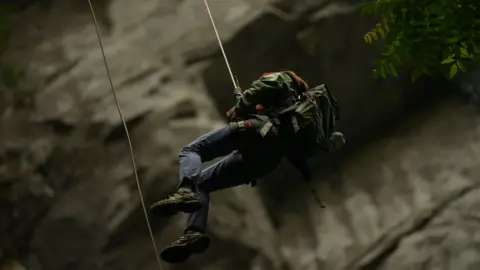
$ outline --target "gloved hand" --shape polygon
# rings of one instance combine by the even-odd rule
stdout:
[[[229,121],[233,121],[236,120],[237,116],[236,109],[235,105],[226,113],[227,116]],[[242,90],[240,87],[236,87],[233,92],[234,92],[234,104],[237,104],[240,101],[242,94],[241,95]]]
[[[236,113],[235,106],[231,106],[233,107],[228,111],[226,113],[227,116],[229,121],[235,121],[237,117]]]

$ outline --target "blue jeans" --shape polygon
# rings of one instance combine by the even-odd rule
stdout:
[[[179,155],[179,175],[180,181],[179,188],[185,186],[193,186],[199,199],[202,204],[202,208],[198,211],[189,215],[186,228],[185,230],[206,231],[210,197],[210,193],[219,190],[250,183],[260,177],[264,176],[275,169],[281,161],[283,153],[278,141],[272,136],[261,137],[257,132],[232,132],[227,124],[223,127],[205,134],[201,136],[183,148]],[[202,170],[202,163],[209,161],[222,156],[226,156],[221,160],[214,164]]]

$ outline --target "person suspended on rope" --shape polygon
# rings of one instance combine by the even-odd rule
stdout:
[[[184,234],[161,252],[160,257],[168,263],[179,263],[185,261],[193,254],[205,251],[210,246],[210,240],[206,233],[210,193],[216,191],[244,184],[256,185],[256,181],[273,171],[280,163],[284,155],[301,172],[306,181],[310,179],[310,171],[305,160],[314,154],[314,147],[328,152],[340,148],[345,142],[342,134],[334,131],[335,122],[338,118],[338,105],[324,84],[310,89],[305,81],[292,71],[284,71],[264,74],[243,92],[238,89],[234,91],[234,106],[227,113],[229,124],[201,136],[184,147],[179,154],[179,181],[178,190],[167,198],[151,205],[150,209],[153,216],[166,217],[182,212],[189,214]],[[202,163],[223,156],[227,157],[202,170]]]

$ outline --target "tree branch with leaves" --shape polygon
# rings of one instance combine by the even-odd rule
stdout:
[[[375,68],[372,73],[374,77],[398,76],[397,69],[403,67],[412,68],[412,81],[416,81],[423,75],[432,75],[438,73],[447,74],[448,78],[454,78],[458,71],[466,71],[469,63],[480,61],[480,0],[365,0],[360,10],[363,15],[376,17],[379,21],[374,28],[365,34],[364,38],[366,43],[382,42],[381,57],[375,60]]]

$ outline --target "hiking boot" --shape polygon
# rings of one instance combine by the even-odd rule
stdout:
[[[198,211],[201,207],[201,203],[198,199],[197,195],[193,191],[189,189],[179,189],[177,192],[171,195],[166,199],[160,201],[151,205],[150,209],[151,213],[155,216],[164,217],[173,215],[178,212],[191,213]]]
[[[160,257],[167,263],[181,263],[185,261],[192,255],[197,253],[201,253],[207,250],[210,244],[210,238],[203,233],[191,231],[187,231],[184,235],[180,237],[167,247],[160,253]]]

